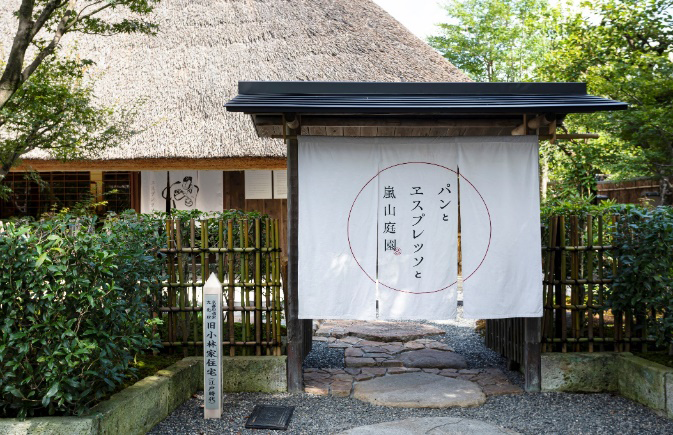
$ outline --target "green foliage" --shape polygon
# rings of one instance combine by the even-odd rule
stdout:
[[[128,138],[134,132],[127,127],[133,113],[128,111],[115,111],[111,108],[98,107],[93,96],[93,83],[85,79],[86,63],[78,60],[54,57],[47,60],[41,66],[23,85],[9,102],[0,108],[0,164],[8,169],[23,154],[37,148],[50,151],[54,157],[61,159],[72,159],[90,157]]]
[[[533,68],[548,48],[551,41],[549,35],[554,29],[549,25],[554,23],[552,16],[557,13],[556,9],[550,8],[547,0],[449,0],[446,5],[449,23],[439,24],[442,34],[428,38],[429,44],[438,50],[452,63],[477,81],[524,81],[532,79]]]
[[[100,151],[120,143],[136,132],[128,128],[136,107],[121,109],[100,106],[94,101],[92,80],[85,70],[93,63],[89,60],[64,57],[59,53],[61,39],[69,33],[109,35],[124,33],[156,34],[158,25],[146,19],[159,0],[119,0],[109,1],[89,0],[79,1],[23,0],[14,15],[18,18],[17,27],[13,30],[13,42],[7,58],[0,60],[0,184],[11,168],[19,163],[21,155],[37,148],[49,151],[56,159],[78,159],[98,155]]]
[[[429,43],[476,81],[587,81],[589,93],[627,102],[631,107],[626,111],[568,115],[563,124],[571,132],[594,132],[602,134],[600,139],[589,141],[561,141],[543,146],[541,150],[542,164],[547,166],[551,183],[549,187],[552,195],[563,198],[577,194],[588,197],[596,194],[596,174],[608,174],[612,180],[654,176],[662,179],[662,204],[673,204],[673,27],[673,0],[603,0],[576,2],[567,0],[552,4],[542,0],[449,0],[447,4],[448,23],[439,25],[443,34],[429,38]]]
[[[254,220],[259,218],[263,229],[265,221],[270,216],[256,211],[244,211],[235,209],[231,209],[220,212],[203,212],[199,210],[172,210],[170,218],[171,219],[180,221],[180,231],[183,246],[188,247],[191,242],[191,233],[190,220],[195,219],[195,240],[197,247],[202,247],[201,238],[201,229],[202,221],[207,220],[208,230],[208,246],[214,248],[218,246],[219,239],[218,235],[219,225],[219,220],[223,221],[223,244],[226,248],[228,235],[227,224],[227,220],[232,220],[233,226],[232,230],[233,243],[235,247],[241,247],[240,239],[241,239],[242,222],[247,220],[248,228],[248,238],[249,246],[254,246]],[[168,217],[165,212],[154,212],[147,217],[152,219],[161,227],[165,226],[164,222]],[[264,231],[261,242],[263,247],[266,241],[266,231]]]
[[[618,213],[623,207],[618,205],[612,200],[602,201],[596,205],[593,197],[587,197],[576,194],[563,197],[551,197],[541,203],[541,217],[543,221],[554,216],[579,216],[583,218],[589,215],[594,216],[608,216]]]
[[[670,181],[673,173],[673,79],[673,0],[599,0],[583,2],[580,11],[562,17],[556,24],[557,40],[535,72],[540,80],[555,81],[586,81],[590,93],[628,102],[630,106],[628,111],[608,112],[586,115],[572,115],[565,121],[571,131],[597,131],[604,136],[602,140],[586,144],[572,144],[565,156],[565,162],[586,168],[588,163],[596,171],[615,174],[617,178],[653,175]],[[663,192],[663,203],[673,203],[673,187],[668,183],[668,190]]]
[[[25,416],[79,413],[117,387],[132,369],[128,366],[136,353],[156,345],[158,340],[152,336],[149,295],[156,293],[161,275],[162,260],[156,251],[161,239],[155,225],[150,219],[130,213],[108,219],[101,226],[96,217],[75,217],[62,213],[47,221],[6,223],[0,242],[0,314],[2,319],[0,339],[0,406],[4,416]]]
[[[617,224],[613,242],[618,251],[618,271],[608,299],[609,306],[616,311],[629,311],[637,317],[648,319],[648,333],[656,337],[658,345],[673,343],[673,254],[673,207],[658,207],[651,210],[638,207],[624,207]]]

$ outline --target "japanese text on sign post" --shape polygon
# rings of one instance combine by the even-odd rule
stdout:
[[[222,323],[222,295],[221,284],[215,274],[211,274],[203,289],[203,318],[204,372],[204,418],[221,418],[222,406],[221,402],[222,394],[222,363],[221,359],[222,353],[221,327]]]

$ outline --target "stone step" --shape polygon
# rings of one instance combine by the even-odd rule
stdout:
[[[360,400],[376,405],[393,407],[426,408],[469,407],[481,405],[486,401],[486,397],[481,388],[476,383],[460,379],[456,379],[423,372],[415,372],[376,378],[355,384],[353,390],[353,397]]]
[[[512,431],[481,421],[469,419],[450,417],[424,417],[422,418],[412,418],[365,426],[357,427],[341,433],[338,435],[377,435],[381,434],[392,435],[405,435],[428,434],[436,435],[453,434],[476,435],[485,435],[516,434],[516,432]]]

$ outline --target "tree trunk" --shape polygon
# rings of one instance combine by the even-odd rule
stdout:
[[[0,79],[0,108],[2,108],[23,83],[22,72],[26,51],[30,43],[33,26],[32,16],[34,7],[34,0],[23,0],[18,12],[19,21],[19,25],[13,41],[11,50],[4,70]]]
[[[660,205],[673,205],[673,176],[667,176],[662,174],[660,182]]]

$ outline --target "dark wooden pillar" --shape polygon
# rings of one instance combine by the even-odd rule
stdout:
[[[541,326],[542,318],[524,318],[524,367],[525,389],[528,392],[539,392],[541,389]]]
[[[287,337],[287,352],[288,356],[287,363],[287,379],[289,392],[303,392],[303,373],[302,368],[304,353],[304,322],[298,319],[298,141],[296,137],[298,131],[297,126],[289,122],[284,127],[287,133],[286,143],[287,149],[287,211],[288,215],[287,246],[288,265],[287,288],[287,310],[286,315]]]

